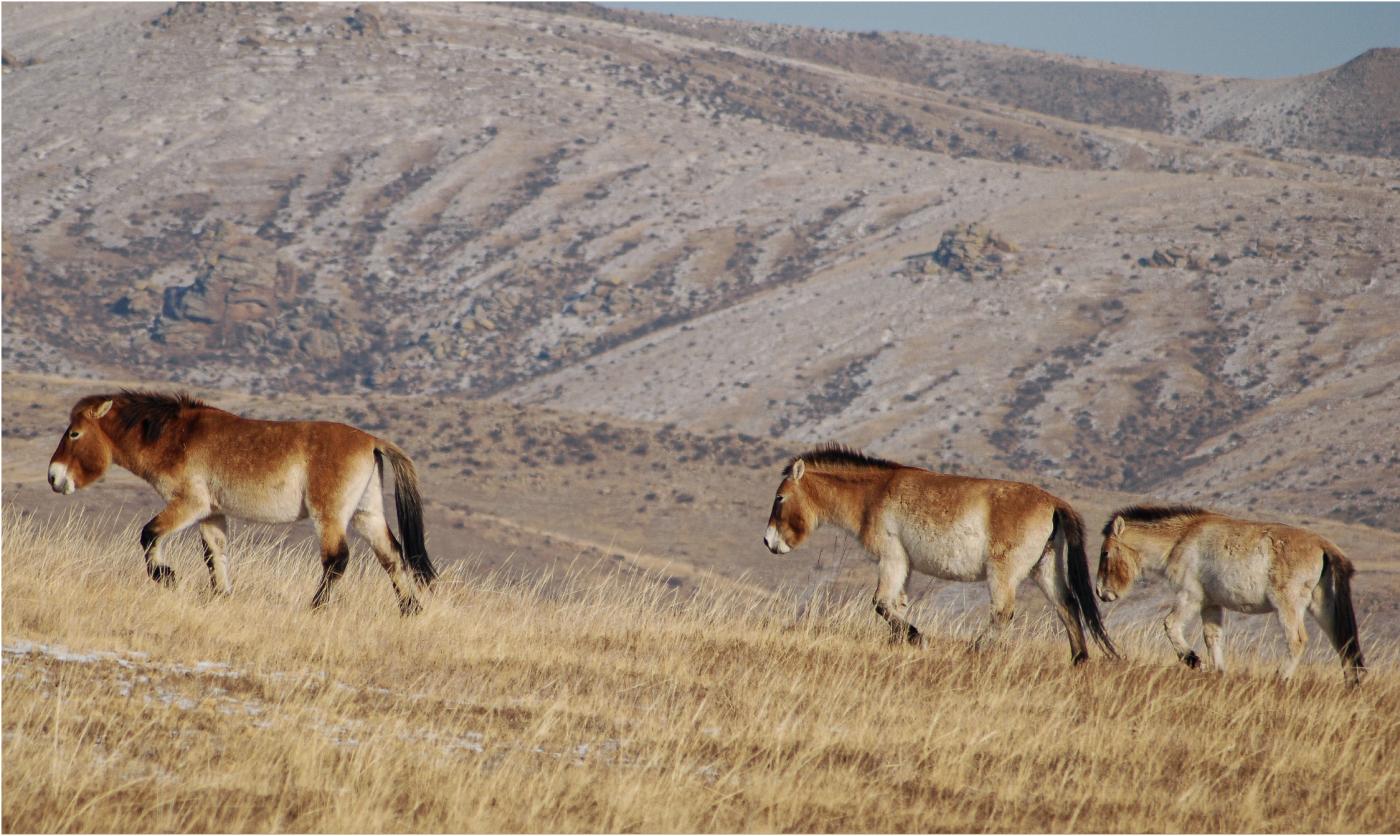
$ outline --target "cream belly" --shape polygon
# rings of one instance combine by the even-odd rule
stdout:
[[[1270,540],[1261,538],[1245,544],[1225,538],[1204,536],[1194,544],[1191,557],[1195,558],[1195,571],[1202,591],[1207,600],[1237,611],[1247,613],[1263,613],[1275,610],[1270,598]],[[1214,559],[1200,560],[1201,552],[1213,553]]]
[[[1260,561],[1246,561],[1226,563],[1215,561],[1205,563],[1200,572],[1199,580],[1204,594],[1208,600],[1234,610],[1247,613],[1264,613],[1274,610],[1268,594],[1267,564]]]
[[[306,486],[304,475],[290,472],[274,481],[271,486],[247,488],[228,484],[211,485],[211,505],[214,511],[240,519],[265,523],[290,523],[307,517]]]
[[[935,529],[907,526],[900,529],[900,539],[910,560],[911,568],[918,572],[942,579],[966,582],[984,580],[986,576],[986,558],[988,546],[984,526],[966,515],[952,525]]]

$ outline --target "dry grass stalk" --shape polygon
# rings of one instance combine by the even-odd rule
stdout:
[[[800,596],[746,597],[732,587],[680,598],[653,579],[576,573],[548,587],[474,576],[469,565],[450,572],[421,618],[401,619],[383,573],[360,553],[329,611],[313,614],[305,608],[319,569],[315,556],[256,528],[234,533],[234,598],[212,599],[194,546],[181,542],[171,556],[182,582],[173,593],[154,587],[141,571],[134,530],[79,516],[43,521],[4,511],[4,828],[9,831],[1064,831],[1392,831],[1400,818],[1400,678],[1390,649],[1375,647],[1375,670],[1360,689],[1348,690],[1335,664],[1305,666],[1293,683],[1279,683],[1263,661],[1222,679],[1185,670],[1169,658],[1153,624],[1117,636],[1129,658],[1072,669],[1048,621],[1022,630],[1004,650],[978,655],[935,619],[926,651],[888,647],[866,601],[807,601],[800,621],[793,618]]]

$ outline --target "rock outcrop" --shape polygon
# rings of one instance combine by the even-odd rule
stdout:
[[[944,271],[959,275],[969,280],[975,276],[991,279],[1002,275],[1018,253],[1017,246],[981,223],[958,224],[944,233],[937,248],[931,252],[918,254],[907,259],[913,264],[915,274],[927,274]]]

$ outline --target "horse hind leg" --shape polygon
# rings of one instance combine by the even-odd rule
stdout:
[[[413,583],[409,577],[401,545],[390,530],[382,513],[363,509],[356,512],[352,520],[355,530],[368,541],[377,558],[389,577],[397,596],[401,612],[404,616],[418,614],[423,608],[416,596]]]
[[[1027,562],[1018,570],[1013,564],[1015,555],[1011,552],[1005,552],[1000,556],[994,555],[988,560],[987,579],[990,602],[990,615],[988,624],[984,631],[974,642],[974,648],[980,652],[999,644],[1014,616],[1016,588],[1029,572],[1033,564]]]
[[[1313,588],[1307,609],[1341,657],[1346,671],[1347,682],[1354,685],[1360,683],[1360,673],[1356,664],[1350,660],[1347,653],[1349,640],[1337,632],[1336,607],[1326,583],[1327,578],[1324,573],[1324,580]]]
[[[204,558],[210,574],[211,587],[216,594],[231,595],[232,589],[228,568],[228,558],[226,552],[228,538],[227,529],[227,518],[220,513],[209,517],[199,523],[199,527],[203,542]]]
[[[326,526],[321,529],[321,555],[323,574],[311,604],[312,609],[320,609],[327,601],[334,583],[344,574],[348,565],[349,549],[343,526]]]
[[[1222,674],[1226,672],[1223,649],[1224,611],[1220,605],[1203,605],[1200,611],[1204,641],[1214,671]]]
[[[1289,656],[1280,667],[1280,677],[1286,681],[1293,676],[1300,662],[1308,641],[1304,620],[1304,613],[1306,606],[1306,598],[1301,598],[1295,602],[1278,601],[1277,614],[1288,646]]]
[[[1062,552],[1057,535],[1056,542],[1047,545],[1036,568],[1036,582],[1065,628],[1071,647],[1073,664],[1077,665],[1087,662],[1088,656],[1086,641],[1080,618],[1070,603],[1071,595],[1059,556]]]

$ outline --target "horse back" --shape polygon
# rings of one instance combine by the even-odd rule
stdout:
[[[897,516],[908,549],[927,553],[925,562],[946,561],[957,576],[977,577],[985,572],[984,560],[1022,552],[1039,554],[1053,531],[1055,507],[1065,504],[1041,488],[1025,483],[944,474],[914,469],[902,470],[890,484],[888,506]],[[943,577],[941,572],[920,569]]]
[[[190,417],[183,442],[186,454],[182,481],[207,484],[213,502],[236,516],[273,521],[299,518],[318,506],[339,507],[359,497],[374,469],[375,436],[343,423],[320,421],[272,421],[246,418],[218,410],[199,411]]]

